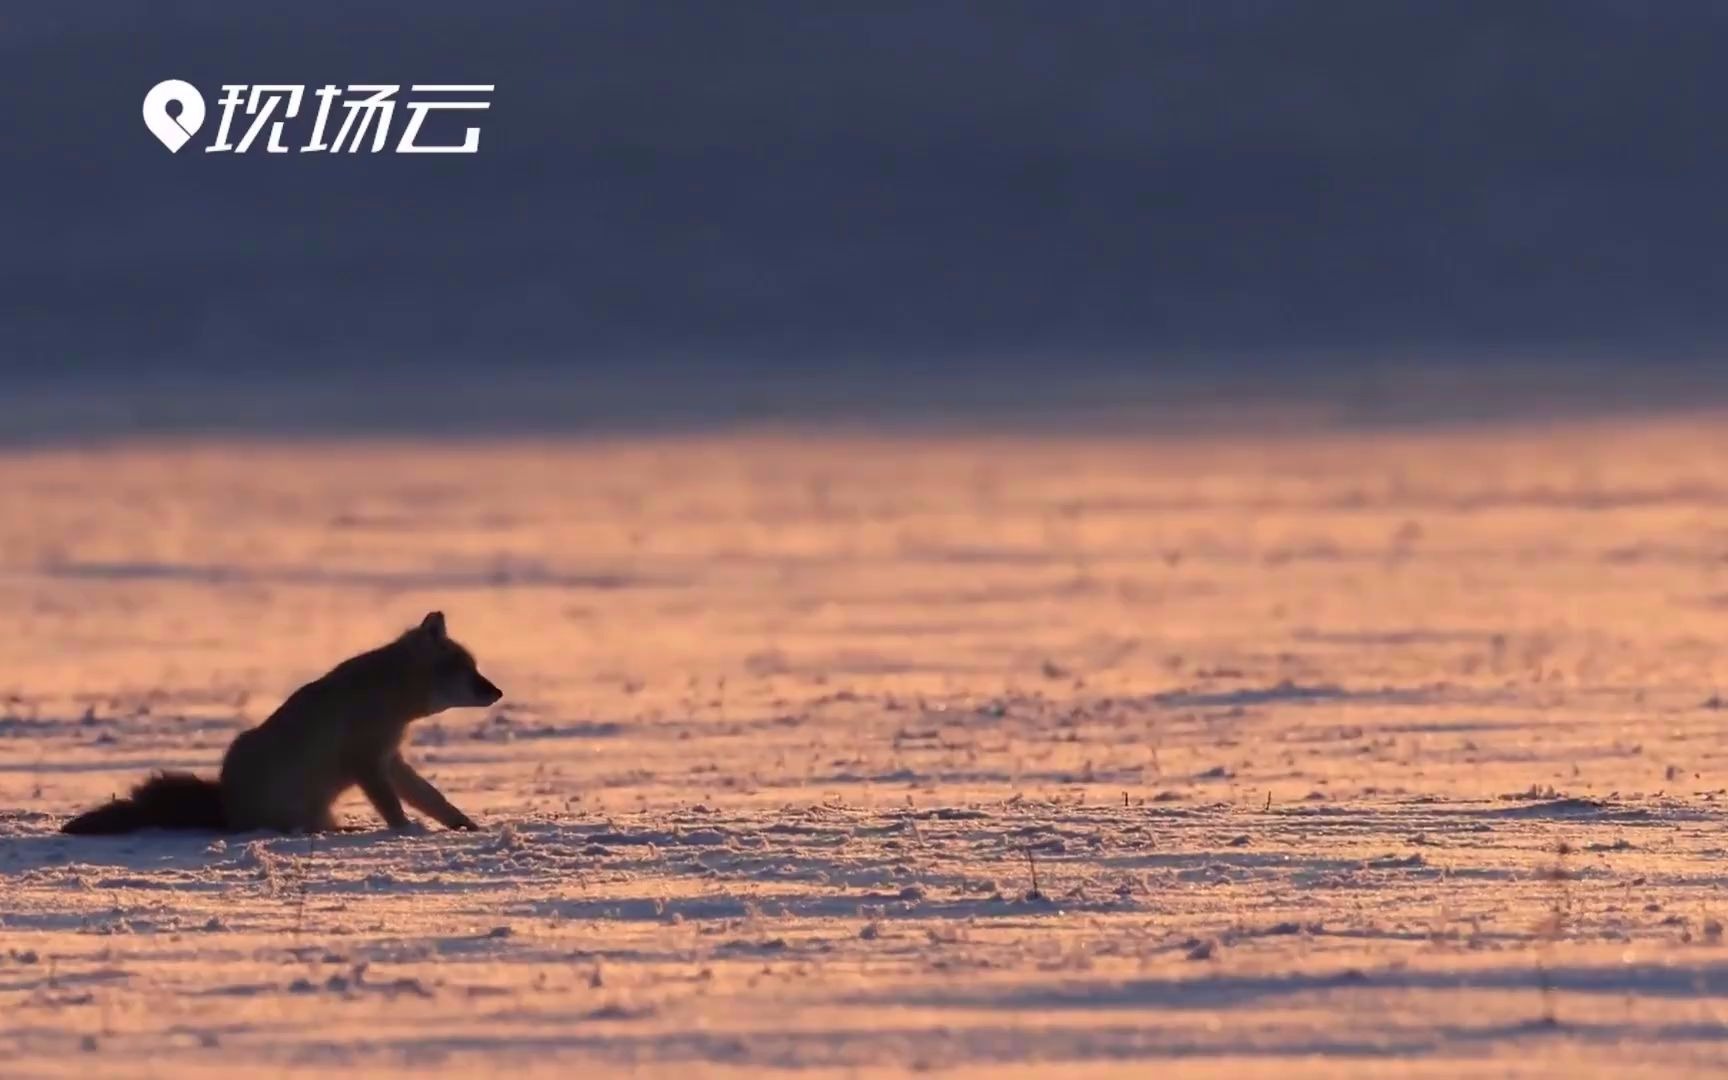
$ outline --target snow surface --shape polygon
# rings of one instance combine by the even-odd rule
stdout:
[[[387,1073],[731,1075],[870,1075],[929,1069],[976,1076],[1692,1075],[1728,1067],[1723,698],[1728,679],[1728,430],[1714,417],[1200,436],[771,433],[529,441],[142,441],[0,454],[0,1072],[9,1077]],[[57,823],[158,766],[213,770],[225,743],[300,683],[406,627],[438,607],[507,698],[417,724],[412,757],[484,830],[389,835],[358,797],[341,807],[358,832],[309,837],[60,837]]]

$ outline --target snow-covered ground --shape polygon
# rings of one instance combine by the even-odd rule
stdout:
[[[192,442],[5,451],[0,460],[0,1068],[5,1077],[366,1073],[753,1075],[790,1069],[850,1076],[936,1068],[974,1076],[1629,1074],[1728,1070],[1728,733],[1728,426],[1708,416],[1221,436],[760,433],[538,441]],[[412,757],[484,830],[477,834],[63,838],[57,823],[157,766],[213,770],[224,744],[299,684],[435,609],[507,693],[503,704],[418,724]],[[377,823],[358,797],[342,807],[356,826]]]

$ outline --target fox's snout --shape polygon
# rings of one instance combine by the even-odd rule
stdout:
[[[435,713],[451,708],[486,707],[494,704],[502,698],[502,690],[473,668],[463,671],[451,671],[443,673],[434,683],[429,704],[430,712]]]
[[[445,708],[486,707],[494,704],[502,698],[502,690],[474,668],[463,671],[453,671],[446,673],[434,690],[434,707],[438,712]]]
[[[485,677],[476,671],[473,675],[471,689],[477,699],[479,705],[486,706],[491,705],[502,699],[502,690]]]

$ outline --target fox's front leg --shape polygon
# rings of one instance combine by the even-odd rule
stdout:
[[[402,803],[388,775],[388,763],[381,763],[364,770],[358,778],[358,784],[365,795],[392,830],[401,831],[409,828],[409,822],[402,808]]]
[[[479,827],[466,815],[458,809],[429,782],[415,771],[398,752],[386,763],[389,777],[396,791],[409,805],[435,819],[449,829],[475,830]]]

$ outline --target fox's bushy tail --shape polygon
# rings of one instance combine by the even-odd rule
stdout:
[[[118,798],[69,820],[61,828],[62,833],[80,835],[111,835],[128,833],[147,828],[220,831],[227,827],[219,786],[216,782],[182,772],[157,772],[135,787],[128,798]]]

